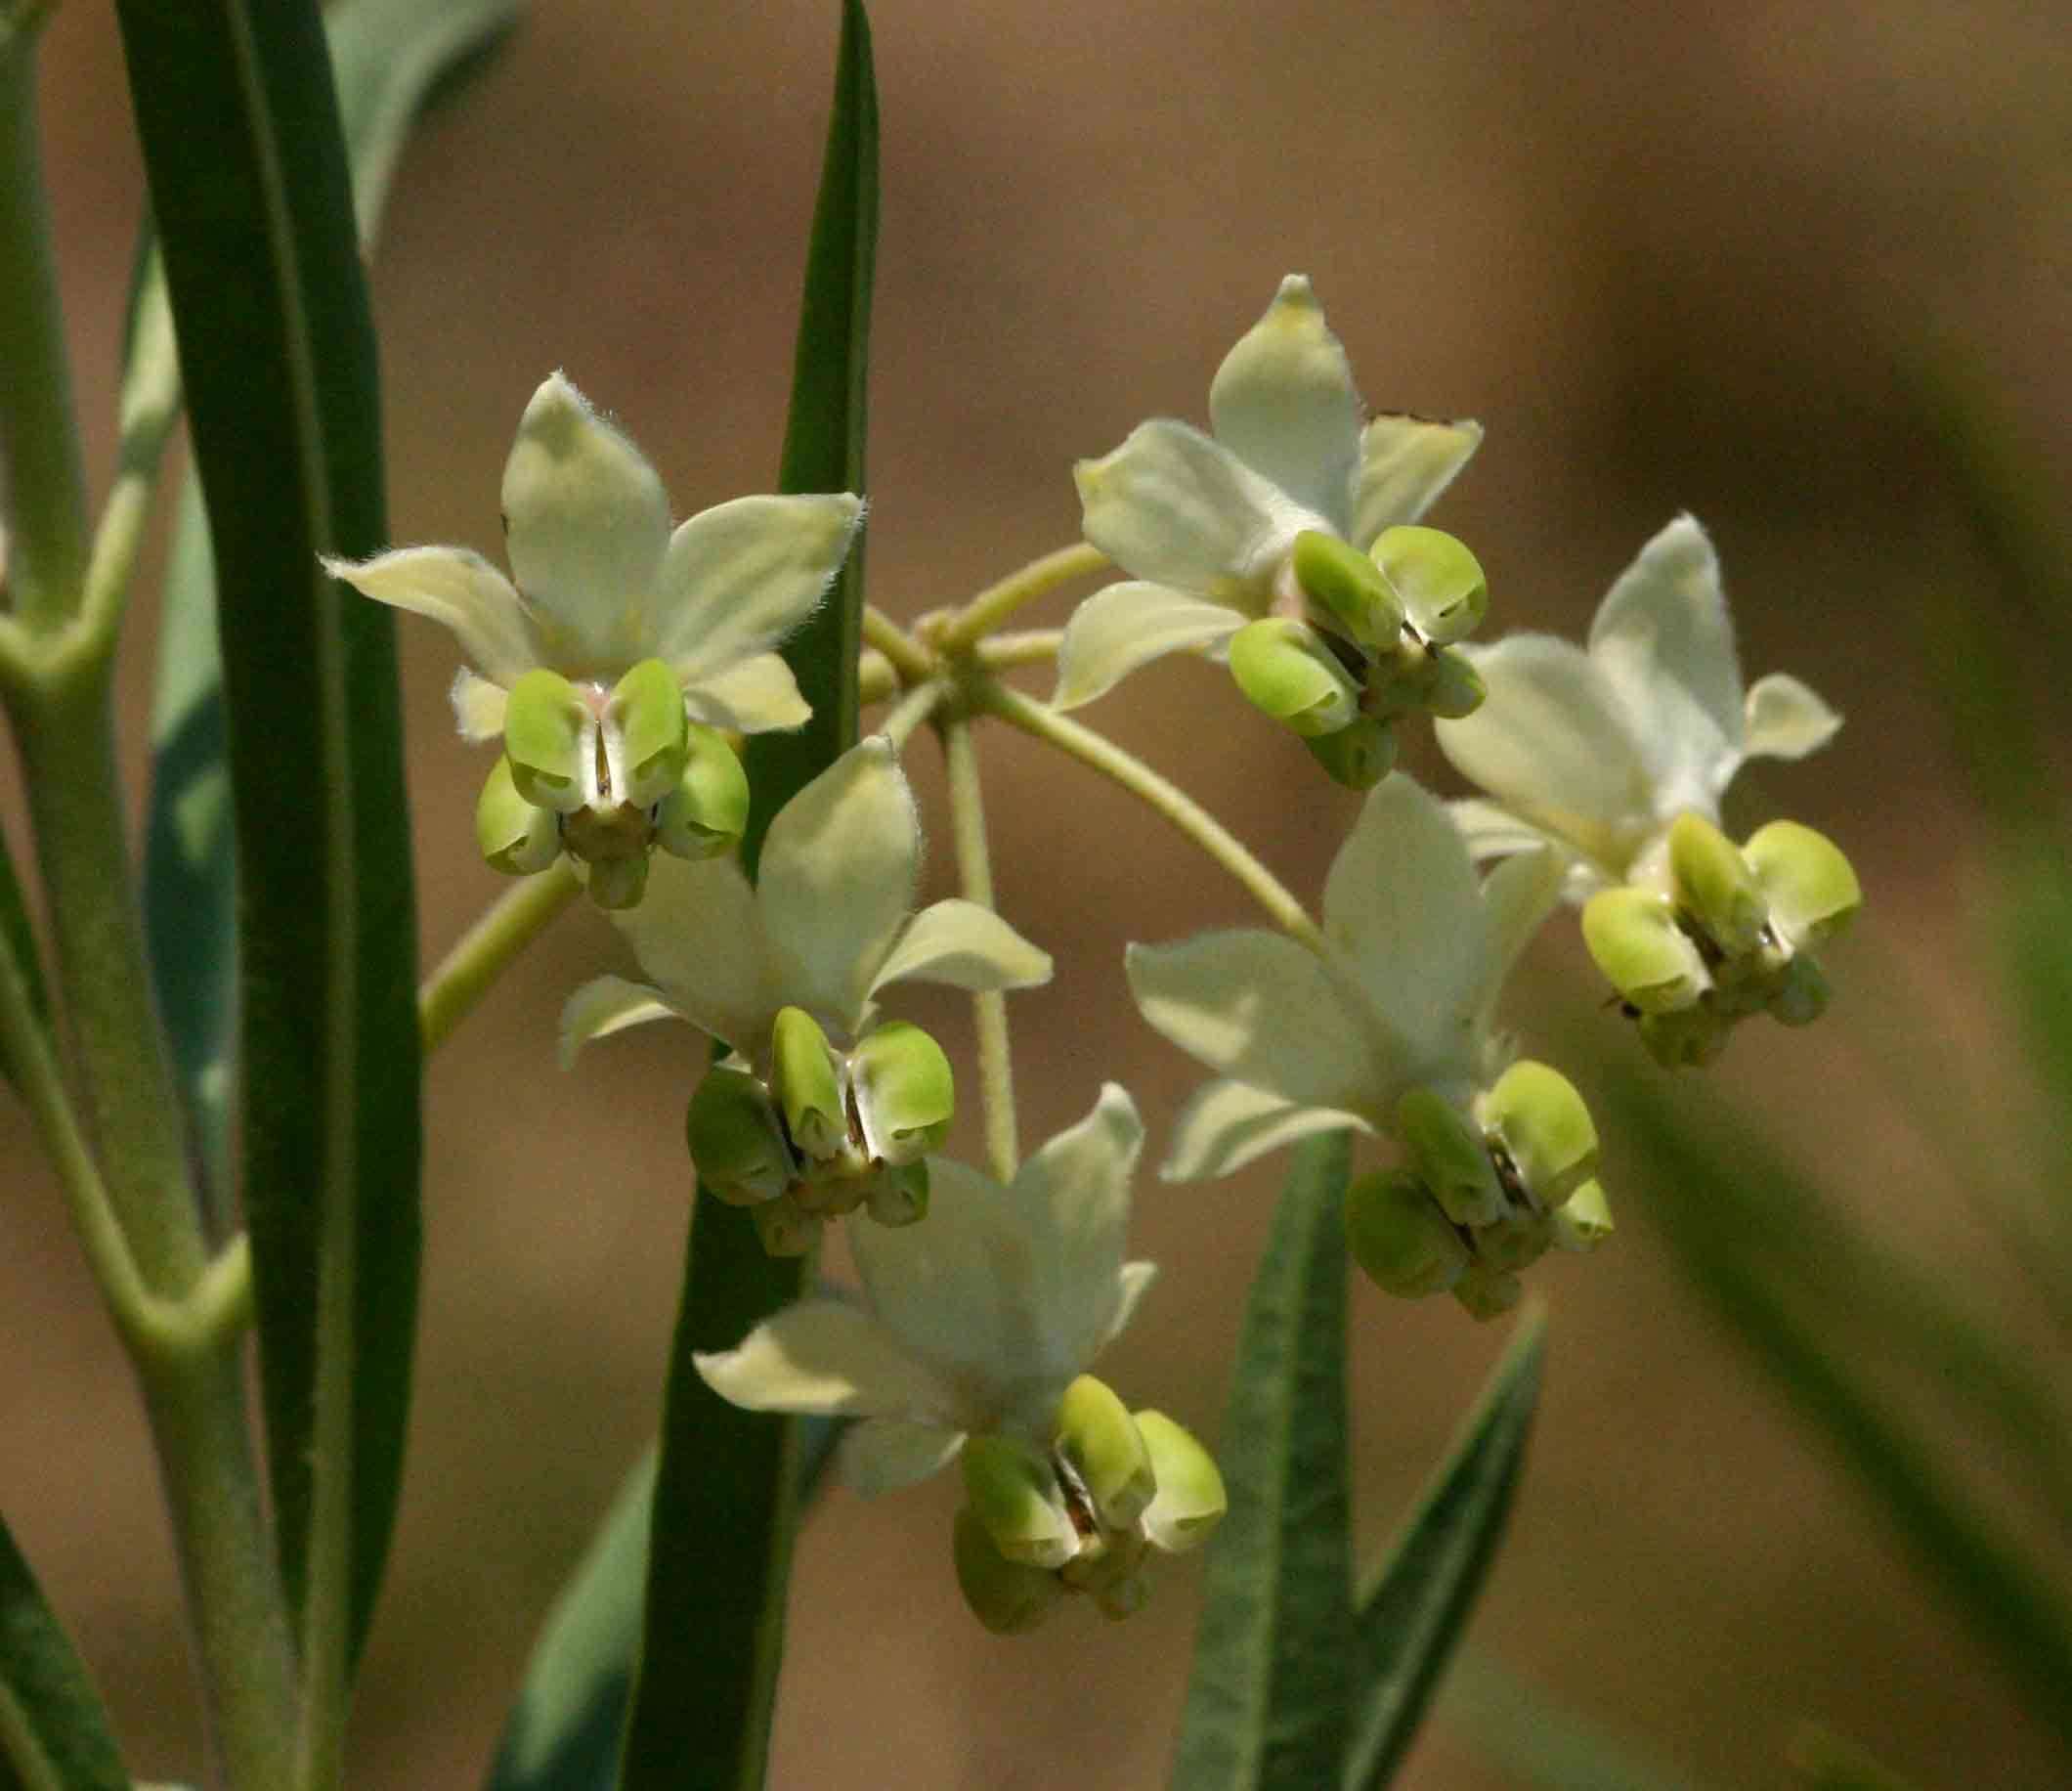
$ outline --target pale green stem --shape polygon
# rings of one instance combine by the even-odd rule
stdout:
[[[32,632],[47,632],[64,624],[79,603],[87,553],[86,488],[73,413],[70,379],[38,147],[34,53],[40,13],[0,20],[0,343],[4,343],[5,372],[0,378],[0,457],[6,461],[9,528],[7,576],[17,613]]]
[[[973,1004],[985,1142],[990,1173],[1003,1187],[1013,1182],[1018,1163],[1018,1145],[1006,994],[998,989],[974,991]],[[969,717],[959,712],[940,724],[946,762],[951,819],[959,876],[966,898],[991,911],[996,908],[979,768]]]
[[[973,678],[967,686],[968,701],[1018,729],[1066,753],[1144,803],[1209,855],[1243,887],[1276,927],[1301,943],[1328,958],[1323,935],[1302,905],[1239,841],[1181,790],[1131,754],[1087,727],[997,682]]]
[[[900,678],[890,663],[883,653],[868,649],[860,656],[858,670],[859,706],[872,707],[889,700],[900,693],[902,686]]]
[[[428,1054],[437,1050],[510,964],[580,894],[582,885],[565,855],[544,871],[525,879],[506,891],[456,942],[419,990],[418,1004],[423,1049]]]
[[[992,636],[978,643],[975,652],[977,663],[987,671],[1003,671],[1028,665],[1053,662],[1057,659],[1063,636],[1063,630],[1026,630],[1011,634]]]
[[[932,714],[949,693],[949,686],[938,680],[929,680],[906,693],[881,725],[880,730],[891,739],[895,752],[903,752],[911,733]]]
[[[918,685],[934,675],[938,668],[930,654],[882,612],[867,605],[862,616],[862,636],[866,644],[883,655],[903,684]]]
[[[1111,563],[1100,549],[1080,542],[1033,561],[978,593],[948,621],[935,635],[935,645],[946,656],[971,647],[1025,604],[1065,584],[1106,569]]]

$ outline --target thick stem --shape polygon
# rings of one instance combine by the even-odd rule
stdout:
[[[420,988],[418,1001],[423,1049],[428,1056],[444,1042],[503,972],[576,897],[582,887],[569,860],[563,856],[545,871],[527,878],[504,893],[460,939]]]
[[[1013,1181],[1018,1165],[1018,1143],[1013,1080],[1012,1053],[1005,991],[983,989],[972,994],[986,1148],[990,1172],[1004,1187]],[[996,907],[978,765],[969,717],[960,713],[943,721],[940,728],[946,759],[952,825],[959,874],[966,898],[991,910]]]
[[[1080,542],[1037,559],[975,595],[936,633],[934,643],[945,656],[967,649],[982,639],[1022,606],[1056,588],[1105,569],[1111,562],[1100,549]]]

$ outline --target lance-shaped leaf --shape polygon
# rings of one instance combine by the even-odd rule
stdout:
[[[761,1785],[779,1657],[798,1487],[799,1420],[737,1410],[709,1389],[693,1366],[696,1353],[727,1349],[804,1290],[807,1263],[766,1255],[748,1213],[699,1193],[665,1400],[640,1657],[619,1780],[624,1790]],[[827,144],[802,304],[780,490],[864,492],[865,383],[870,297],[878,217],[877,109],[867,19],[859,0],[846,0]],[[755,736],[747,752],[754,801],[742,860],[753,876],[769,819],[855,741],[863,577],[859,543],[824,609],[784,650],[813,718],[796,734]]]
[[[0,1791],[127,1791],[131,1784],[99,1697],[83,1664],[46,1601],[5,1524],[0,1522]]]
[[[1366,1791],[1388,1783],[1417,1728],[1439,1679],[1458,1641],[1497,1546],[1517,1483],[1538,1393],[1545,1335],[1544,1318],[1536,1311],[1524,1319],[1449,1454],[1386,1560],[1358,1612],[1360,1706],[1342,1783],[1349,1791]]]
[[[1349,1132],[1309,1138],[1300,1147],[1248,1299],[1233,1384],[1218,1450],[1230,1509],[1206,1560],[1207,1594],[1171,1783],[1182,1791],[1311,1791],[1336,1783],[1346,1740],[1353,1659],[1352,1557],[1346,1447],[1345,1342],[1346,1257],[1342,1209],[1350,1163]]]

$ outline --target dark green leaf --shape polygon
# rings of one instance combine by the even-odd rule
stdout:
[[[1246,1304],[1233,1383],[1218,1449],[1230,1507],[1207,1553],[1206,1594],[1172,1781],[1180,1791],[1314,1791],[1337,1783],[1346,1744],[1353,1664],[1352,1549],[1346,1444],[1346,1255],[1342,1211],[1351,1157],[1348,1134],[1332,1134],[1300,1146]]]
[[[1388,1783],[1415,1733],[1441,1675],[1456,1645],[1494,1554],[1518,1481],[1539,1389],[1545,1332],[1543,1314],[1527,1314],[1456,1441],[1362,1600],[1359,1615],[1359,1717],[1343,1781],[1350,1791],[1368,1791]]]
[[[808,1265],[765,1256],[746,1211],[698,1194],[666,1394],[641,1652],[620,1773],[625,1791],[662,1791],[666,1787],[759,1787],[763,1777],[782,1637],[801,1454],[799,1421],[742,1412],[716,1397],[696,1374],[693,1354],[735,1347],[754,1326],[801,1294]],[[869,308],[878,215],[877,112],[867,19],[859,0],[846,0],[825,158],[808,260],[780,488],[788,492],[865,491],[865,409]],[[861,548],[855,548],[830,601],[784,653],[814,715],[798,734],[755,738],[747,755],[755,808],[742,854],[752,872],[771,816],[857,738],[856,668],[863,597]]]
[[[5,1524],[0,1522],[0,1791],[128,1791],[131,1783],[101,1702],[83,1664],[46,1601]]]
[[[408,1404],[418,1257],[418,1080],[412,901],[390,616],[323,577],[319,553],[369,554],[384,544],[375,350],[324,39],[315,7],[218,0],[175,9],[124,0],[117,7],[176,328],[194,444],[217,563],[227,732],[237,849],[243,1201],[251,1236],[271,1483],[284,1576],[298,1610],[306,1589],[320,1298],[351,1338],[352,1520],[348,1631],[354,1652],[365,1636],[394,1521]]]

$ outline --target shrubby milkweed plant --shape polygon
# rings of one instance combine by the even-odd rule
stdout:
[[[1742,764],[1824,747],[1840,718],[1789,674],[1744,683],[1714,546],[1692,517],[1672,519],[1612,586],[1583,644],[1511,632],[1473,548],[1430,520],[1483,440],[1480,422],[1369,411],[1312,283],[1288,274],[1214,372],[1201,424],[1154,417],[1072,469],[1084,535],[952,607],[902,624],[863,600],[866,533],[909,526],[904,493],[864,494],[862,371],[876,218],[876,109],[864,14],[848,3],[779,487],[675,512],[627,423],[558,370],[511,400],[515,439],[474,545],[395,544],[382,521],[371,328],[360,264],[402,143],[426,93],[512,23],[517,0],[314,5],[118,6],[150,192],[110,495],[90,518],[34,150],[36,4],[0,0],[0,438],[7,470],[0,677],[23,777],[40,905],[0,856],[0,1065],[35,1124],[151,1420],[190,1605],[215,1774],[247,1791],[341,1783],[347,1712],[398,1502],[415,1286],[418,1067],[553,917],[587,896],[623,941],[621,969],[568,992],[559,1050],[576,1085],[610,1076],[611,1035],[649,1020],[689,1023],[682,1122],[697,1200],[658,1449],[549,1627],[490,1776],[498,1786],[755,1784],[765,1765],[790,1548],[825,1463],[866,1497],[951,1473],[964,1496],[939,1560],[986,1632],[1131,1617],[1179,1552],[1206,1551],[1209,1600],[1178,1757],[1187,1786],[1383,1782],[1408,1740],[1479,1586],[1519,1470],[1545,1334],[1532,1305],[1424,1506],[1362,1594],[1288,1540],[1345,1537],[1342,1297],[1348,1261],[1387,1294],[1503,1322],[1534,1279],[1611,1240],[1621,1150],[1565,1070],[1525,1044],[1506,985],[1529,941],[1570,909],[1611,994],[1593,1021],[1657,1077],[1714,1062],[1744,1020],[1805,1026],[1829,1005],[1828,948],[1862,902],[1843,849],[1790,817],[1731,837],[1720,801]],[[1253,924],[1129,948],[1127,985],[1144,1021],[1210,1073],[1179,1114],[1147,1114],[1113,1080],[1086,1088],[1084,1118],[1024,1154],[1016,1125],[1010,993],[1069,976],[995,900],[974,740],[988,723],[1014,728],[1141,800],[1232,877]],[[1101,1363],[1123,1327],[1159,1323],[1154,1268],[1127,1254],[1132,1203],[1287,1149],[1295,1160],[1247,1309],[1222,1454]],[[1360,798],[1314,905],[1171,782],[1078,716],[1165,654],[1196,659],[1203,707],[1302,740],[1318,783]],[[474,844],[486,913],[421,984],[415,972],[391,639],[397,612],[453,635],[457,728],[482,776]],[[42,1789],[131,1784],[108,1713],[13,1541],[0,1534],[0,1780]],[[205,505],[184,511],[167,577],[150,833],[138,877],[109,749],[109,673],[168,437],[185,411]],[[959,896],[920,905],[921,825],[904,764],[925,733],[945,751]],[[968,1063],[899,1011],[914,980],[970,992],[976,1053]],[[1400,741],[1428,725],[1468,791],[1446,801],[1397,767]],[[1015,628],[1026,605],[1093,581],[1060,632]],[[829,1227],[844,1231],[855,1286],[817,1277]],[[978,1114],[976,1160],[948,1148],[964,1105]],[[1048,701],[1010,676],[1054,661]]]

